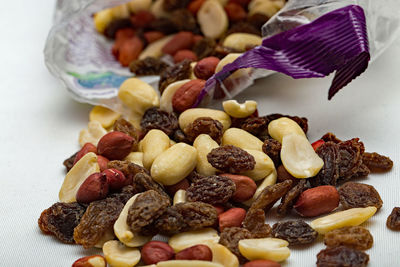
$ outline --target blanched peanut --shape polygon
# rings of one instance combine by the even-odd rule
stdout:
[[[143,115],[146,110],[150,108],[159,106],[159,98],[156,91],[148,84],[136,78],[129,78],[122,83],[119,89],[118,96],[123,103],[132,111],[137,114]]]
[[[223,102],[223,107],[225,112],[232,117],[239,118],[244,118],[249,116],[255,112],[257,108],[257,102],[252,100],[248,100],[243,103],[244,104],[239,104],[237,100],[228,100]]]
[[[203,267],[224,267],[223,265],[216,263],[208,261],[192,260],[168,260],[170,261],[165,261],[157,263],[157,267]]]
[[[264,189],[268,186],[274,185],[276,183],[277,179],[277,172],[275,168],[268,176],[264,178],[264,179],[259,185],[257,188],[255,193],[251,199],[244,202],[242,203],[244,204],[248,206],[249,206],[254,202]]]
[[[143,167],[143,152],[132,152],[123,160],[126,160],[141,166]]]
[[[111,9],[105,9],[98,12],[94,15],[94,25],[96,29],[99,33],[103,33],[108,24],[113,20],[113,17]]]
[[[179,203],[183,203],[186,202],[186,190],[181,189],[177,191],[174,196],[173,201],[173,205],[175,205]]]
[[[230,128],[224,132],[222,139],[222,145],[233,145],[243,149],[247,149],[256,150],[262,152],[262,150],[263,142],[259,139],[253,135],[244,130],[237,128]]]
[[[138,247],[143,245],[149,241],[150,239],[151,241],[151,236],[142,236],[136,233],[134,233],[130,230],[130,226],[127,223],[127,218],[129,209],[136,199],[140,194],[136,194],[128,200],[121,212],[113,227],[114,231],[115,234],[120,241],[124,244],[129,247]]]
[[[163,7],[164,3],[164,0],[156,0],[152,5],[150,8],[151,13],[156,17],[158,18],[167,17],[170,15],[165,11]]]
[[[166,150],[170,147],[170,140],[168,136],[163,131],[156,129],[151,129],[146,135],[143,139],[142,141],[143,159],[143,165],[146,169],[150,169],[152,164],[156,157]]]
[[[213,255],[212,262],[218,263],[224,266],[225,267],[239,267],[239,262],[237,256],[232,253],[228,248],[220,244],[212,242],[205,242],[204,244],[208,246],[211,250]]]
[[[143,115],[141,112],[140,114],[132,111],[127,115],[129,115],[127,119],[136,129],[140,130],[141,128],[140,123]]]
[[[177,144],[175,141],[170,139],[169,143],[171,147],[172,146],[174,145]]]
[[[160,99],[160,109],[165,111],[168,112],[173,112],[172,100],[173,96],[175,93],[181,86],[190,81],[190,79],[186,79],[184,80],[178,81],[171,84],[167,86],[165,90],[163,92]]]
[[[238,57],[242,55],[241,53],[230,53],[223,58],[221,59],[216,68],[215,73],[216,73],[222,70],[224,66],[235,61]],[[229,76],[229,78],[233,79],[237,79],[241,77],[243,77],[247,75],[251,69],[252,68],[243,68],[245,69],[240,69],[236,71]]]
[[[88,177],[92,174],[101,171],[97,160],[97,156],[94,152],[89,152],[82,157],[69,171],[66,176],[59,192],[59,198],[61,202],[66,202],[68,203],[76,201],[76,194],[78,190],[82,184],[86,179]]]
[[[316,153],[309,142],[307,138],[303,135],[294,134],[284,135],[282,142],[281,155],[282,163],[285,169],[293,176],[297,178],[308,178],[317,175],[323,166],[324,162]]]
[[[231,124],[231,120],[229,116],[229,115],[222,111],[213,109],[201,108],[193,108],[185,110],[183,113],[180,114],[179,119],[179,125],[180,127],[184,132],[187,127],[190,124],[195,120],[200,117],[210,117],[215,120],[217,120],[223,125],[223,129],[224,131],[228,129],[229,128]]]
[[[288,247],[289,243],[284,240],[276,238],[263,238],[259,239],[244,239],[239,241],[239,250],[241,254],[249,260],[263,259],[276,261],[280,262],[286,260],[290,255],[290,251]]]
[[[154,161],[151,167],[151,174],[154,180],[164,185],[172,185],[177,183],[183,179],[195,168],[197,161],[197,152],[195,148],[191,146],[184,143],[179,143],[172,146],[157,156]]]
[[[191,65],[191,69],[190,80],[197,79],[198,79],[194,73],[194,69],[197,63],[198,62],[191,62],[190,67]]]
[[[151,43],[143,50],[139,56],[139,59],[142,60],[148,57],[160,58],[163,54],[162,52],[162,48],[172,39],[174,35],[168,35],[170,36],[166,36],[156,41]]]
[[[206,0],[202,5],[199,10],[197,14],[197,19],[200,26],[201,30],[205,36],[215,39],[219,38],[228,28],[229,23],[227,15],[222,5],[218,1],[210,0]]]
[[[264,153],[257,150],[244,149],[255,158],[256,163],[254,169],[249,171],[244,172],[243,175],[245,175],[251,178],[256,181],[260,180],[266,177],[270,174],[275,170],[275,167],[273,162],[270,158],[269,156]]]
[[[228,47],[234,49],[234,50],[243,52],[247,50],[248,47],[259,46],[262,42],[262,38],[259,36],[254,34],[244,33],[234,33],[229,35],[224,39],[223,44],[224,47]]]
[[[145,10],[149,10],[152,3],[152,0],[131,0],[131,1],[127,3],[127,4],[129,8],[132,13],[136,13],[139,11]]]
[[[114,232],[113,227],[108,228],[101,238],[94,246],[94,247],[99,248],[101,249],[106,242],[115,239],[115,235]]]
[[[249,5],[249,16],[251,16],[257,13],[262,14],[270,18],[282,8],[284,4],[284,1],[273,1],[257,0],[253,0]]]
[[[128,5],[124,4],[120,5],[118,5],[111,8],[110,7],[111,11],[113,18],[113,19],[117,19],[128,18],[130,15],[130,13]]]
[[[194,231],[190,231],[181,233],[174,235],[170,238],[168,242],[170,246],[174,249],[175,252],[178,252],[186,248],[199,244],[206,244],[206,245],[211,242],[212,243],[217,243],[219,242],[219,238],[218,233],[215,229],[211,228],[205,228],[203,229]]]
[[[95,106],[90,112],[89,116],[89,120],[92,121],[97,121],[101,123],[102,127],[107,128],[112,126],[117,119],[121,116],[120,114],[109,109],[105,107],[99,106]]]
[[[371,206],[364,208],[354,208],[334,213],[317,219],[311,222],[310,226],[320,234],[324,234],[332,230],[340,228],[347,226],[357,226],[361,224],[367,220],[371,217],[376,213],[377,209],[376,207]]]
[[[80,131],[79,138],[79,144],[82,146],[87,143],[91,143],[96,146],[97,146],[98,141],[107,133],[106,129],[104,129],[100,122],[96,121],[90,121],[88,124],[88,129],[84,129]]]
[[[277,119],[270,122],[268,126],[268,132],[271,137],[281,143],[284,136],[291,134],[296,134],[300,135],[305,136],[305,134],[301,127],[294,121],[288,118],[284,117]]]
[[[105,257],[108,264],[112,267],[133,267],[139,262],[141,255],[139,250],[135,248],[131,248],[127,247],[118,241],[112,240],[105,243],[103,247],[103,253]]]
[[[205,134],[201,134],[194,140],[193,145],[197,150],[197,160],[196,171],[201,174],[204,175],[208,176],[213,175],[216,173],[217,169],[216,169],[208,162],[207,158],[207,154],[213,149],[219,147],[218,143],[212,139],[209,135]]]

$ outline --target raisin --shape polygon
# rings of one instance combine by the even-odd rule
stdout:
[[[370,170],[373,172],[381,172],[390,170],[393,166],[393,161],[388,157],[379,154],[375,152],[371,153],[365,152],[362,157],[362,161],[368,168]]]
[[[171,13],[171,17],[170,18],[172,22],[175,26],[178,31],[189,31],[195,33],[200,33],[200,31],[195,18],[191,12],[186,9],[180,9]]]
[[[124,204],[117,198],[112,198],[110,197],[105,199],[97,201],[91,202],[83,216],[80,222],[74,230],[73,236],[76,243],[81,244],[85,248],[90,248],[94,246],[102,237],[106,231],[112,227],[114,223],[118,218],[123,208]]]
[[[42,231],[47,234],[51,234],[63,242],[71,244],[75,243],[73,237],[74,229],[79,223],[85,211],[85,207],[76,202],[70,203],[65,203],[59,202],[54,204],[49,208],[43,211],[38,221],[39,226]]]
[[[288,241],[290,245],[308,244],[314,242],[318,235],[318,232],[311,228],[307,223],[302,220],[294,220],[290,221],[280,222],[274,224],[272,228],[272,234],[275,238],[279,238]]]
[[[164,34],[168,35],[178,31],[177,30],[175,24],[168,18],[158,18],[150,23],[149,28],[153,30],[162,32]]]
[[[264,137],[269,134],[268,133],[268,125],[269,121],[264,117],[250,117],[245,120],[241,125],[241,129],[242,129],[261,139],[260,137]]]
[[[300,179],[294,177],[285,169],[283,165],[280,165],[277,169],[277,180],[278,182],[282,182],[287,180],[291,180],[292,181],[292,185],[296,185],[300,180]]]
[[[290,180],[289,180],[284,181],[284,182],[269,186],[265,188],[251,205],[249,210],[252,209],[261,209],[265,211],[266,212],[270,210],[275,203],[289,191],[292,185],[292,181]]]
[[[186,7],[190,2],[192,0],[164,0],[163,3],[162,8],[166,11],[172,11],[177,9],[186,8]]]
[[[145,132],[147,132],[153,129],[158,129],[164,132],[165,134],[170,135],[178,128],[178,120],[175,114],[174,113],[170,113],[157,108],[151,108],[147,110],[146,111],[143,116],[140,124],[142,128]]]
[[[235,183],[231,179],[224,177],[213,175],[215,176],[209,176],[202,179],[198,180],[191,184],[187,191],[187,199],[192,202],[199,201],[211,204],[213,205],[218,204],[223,204],[227,202],[231,198],[234,193],[236,189]]]
[[[369,255],[361,251],[349,248],[343,246],[339,246],[341,247],[329,248],[320,251],[317,256],[317,267],[331,267],[335,266],[358,267],[366,267],[369,261]]]
[[[254,34],[260,36],[261,36],[261,33],[260,28],[257,28],[255,27],[251,24],[252,23],[240,21],[242,22],[238,22],[232,25],[226,33],[225,36],[227,36],[233,33],[245,33]]]
[[[327,133],[321,137],[322,140],[326,142],[332,141],[330,142],[338,143],[342,142],[341,140],[336,137],[333,133],[327,132],[329,133]]]
[[[362,163],[362,156],[364,152],[364,146],[362,142],[359,142],[359,138],[354,138],[347,141],[342,142],[338,144],[339,148],[340,159],[339,164],[339,178],[340,182],[346,181],[348,180],[357,173]]]
[[[175,205],[178,212],[183,216],[184,222],[185,227],[183,227],[182,231],[196,230],[215,225],[217,221],[218,217],[216,209],[211,205],[206,203],[200,202],[186,202],[184,203],[180,203]]]
[[[129,68],[131,72],[139,76],[142,75],[160,75],[161,72],[168,66],[166,63],[159,59],[151,57],[146,57],[146,58],[139,60],[135,60],[130,63]]]
[[[379,210],[382,206],[383,202],[379,194],[373,186],[361,183],[351,182],[347,182],[340,187],[338,191],[340,195],[340,202],[344,209],[347,209],[361,207],[375,206]]]
[[[228,248],[231,252],[237,256],[241,264],[245,262],[246,262],[246,260],[240,253],[238,246],[239,241],[244,239],[248,239],[252,238],[252,235],[250,231],[246,229],[237,227],[225,227],[221,233],[219,243],[224,246]]]
[[[242,223],[243,227],[251,232],[252,236],[252,238],[263,238],[270,237],[271,235],[271,226],[265,223],[265,213],[263,210],[259,209],[251,209],[246,213],[246,217]]]
[[[303,179],[302,179],[284,195],[277,209],[277,213],[281,216],[285,216],[289,210],[290,211],[292,209],[294,204],[299,196],[303,191],[307,189],[307,180]]]
[[[126,185],[128,186],[124,186],[119,193],[114,193],[109,196],[117,199],[124,204],[126,204],[127,201],[136,194],[139,193],[143,192],[142,191],[138,191],[137,188],[132,185]]]
[[[181,142],[189,144],[191,144],[190,140],[188,138],[182,130],[178,129],[173,133],[172,138],[173,140],[178,143]]]
[[[148,173],[139,173],[135,175],[133,179],[133,184],[137,186],[143,187],[144,189],[143,191],[153,190],[155,191],[164,197],[168,199],[169,199],[169,195],[165,192],[163,187],[155,181],[152,178]]]
[[[269,121],[275,120],[284,117],[286,117],[294,121],[301,127],[305,134],[307,133],[308,129],[308,119],[304,117],[292,116],[288,115],[284,115],[276,113],[274,114],[272,114],[265,116]]]
[[[63,164],[66,168],[67,173],[72,167],[73,167],[76,156],[78,152],[77,152],[71,156],[65,160],[64,160]]]
[[[259,13],[256,13],[248,17],[248,22],[256,28],[259,29],[269,20],[269,17],[263,14]]]
[[[108,162],[107,167],[110,169],[116,169],[122,172],[127,179],[127,180],[132,181],[136,174],[141,173],[148,173],[148,171],[144,168],[139,165],[136,164],[128,161],[123,161],[116,160]],[[141,185],[137,183],[132,183],[132,184],[137,192],[141,192],[145,191],[145,190],[142,185]]]
[[[326,246],[331,247],[345,246],[351,248],[359,250],[366,250],[372,247],[373,243],[373,238],[369,231],[365,228],[360,226],[349,226],[333,230],[325,234],[324,238],[324,242]]]
[[[400,230],[400,207],[394,207],[391,213],[388,217],[386,223],[387,227],[392,230]]]
[[[129,18],[126,18],[122,19],[115,19],[110,22],[106,27],[104,33],[105,36],[109,38],[114,39],[118,30],[126,28],[130,28],[133,26],[130,19]]]
[[[173,235],[182,232],[182,229],[186,228],[187,226],[184,219],[182,215],[178,210],[176,206],[175,205],[173,206],[169,206],[165,212],[158,218],[156,220],[153,226],[160,234],[167,235]]]
[[[244,150],[235,146],[231,145],[225,145],[220,147],[212,149],[210,153],[207,155],[207,159],[210,164],[217,169],[227,173],[240,173],[254,169],[255,165],[255,160],[253,156]]]
[[[193,183],[199,180],[208,177],[206,176],[205,176],[195,171],[193,171],[185,178],[187,179],[192,183]]]
[[[207,37],[205,37],[194,44],[193,49],[193,51],[197,56],[199,60],[212,55],[216,46],[216,43],[214,39]]]
[[[313,186],[328,185],[336,186],[339,176],[339,163],[340,161],[339,148],[337,144],[329,141],[323,144],[317,148],[316,152],[320,158],[324,161],[324,165],[320,171],[315,177],[310,179]]]
[[[280,156],[281,146],[280,142],[275,140],[276,139],[269,138],[265,140],[263,146],[262,145],[263,152],[269,156],[274,163],[275,166],[279,166],[281,164],[281,160]]]
[[[240,51],[236,49],[228,47],[227,47],[220,45],[216,45],[213,52],[212,56],[214,56],[221,59],[228,55],[228,54],[233,53],[240,53]],[[219,99],[218,96],[216,97],[214,92],[214,99]],[[224,83],[225,87],[229,87],[225,82],[224,80]],[[226,95],[224,95],[220,97],[222,98]],[[222,94],[222,93],[223,92],[219,93]],[[222,90],[221,88],[220,90]]]
[[[196,119],[190,124],[185,128],[186,135],[191,142],[192,142],[196,139],[198,135],[202,134],[206,134],[208,135],[218,143],[221,143],[221,140],[223,132],[223,125],[217,120],[213,120],[212,118],[208,117],[200,117]]]
[[[165,88],[170,84],[180,80],[189,79],[191,75],[192,70],[191,65],[190,66],[191,62],[192,61],[186,60],[181,61],[181,62],[169,67],[165,68],[160,74],[159,87],[160,94],[162,94]]]
[[[132,232],[140,232],[142,228],[150,224],[154,221],[165,212],[170,203],[169,199],[166,198],[153,190],[149,190],[139,195],[134,202],[130,207],[128,211],[127,222]]]
[[[128,121],[122,118],[118,118],[120,119],[116,120],[113,126],[113,131],[116,131],[124,133],[130,136],[135,139],[136,144],[137,143],[139,138],[139,133],[137,129]]]
[[[350,176],[349,180],[362,177],[365,177],[370,174],[371,171],[369,169],[366,165],[362,163],[358,169],[356,173],[351,176]]]

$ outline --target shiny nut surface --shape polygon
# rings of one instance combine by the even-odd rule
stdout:
[[[187,195],[186,190],[181,189],[179,190],[174,194],[173,201],[173,205],[175,205],[179,203],[183,203],[186,202]]]
[[[191,80],[189,79],[185,79],[187,80],[183,80],[179,81],[169,84],[163,92],[160,99],[160,109],[165,111],[168,112],[173,112],[172,100],[175,93],[179,88]]]
[[[87,143],[91,143],[96,146],[101,137],[103,137],[107,132],[103,127],[100,122],[96,121],[90,121],[88,124],[88,128],[86,129],[81,130],[80,134],[79,135],[79,142],[81,146],[82,146]]]
[[[103,127],[106,128],[111,127],[114,123],[120,116],[120,114],[109,109],[105,107],[100,106],[96,106],[90,111],[89,116],[89,120],[92,121],[96,121],[100,122]]]
[[[224,228],[231,227],[240,227],[242,223],[246,216],[246,210],[245,210],[241,208],[232,208],[218,215],[219,227],[220,231],[222,232]]]
[[[166,150],[170,147],[170,140],[168,136],[163,131],[156,129],[151,129],[146,135],[143,139],[142,141],[143,161],[143,166],[147,169],[149,170],[154,161],[157,156]]]
[[[186,110],[191,108],[195,103],[199,94],[204,87],[206,81],[204,80],[198,79],[194,79],[184,84],[179,88],[178,89],[173,96],[172,101],[172,105],[174,110],[181,113],[182,112]]]
[[[220,244],[213,242],[205,242],[205,243],[211,250],[213,255],[212,262],[218,263],[224,266],[225,267],[239,267],[239,262],[237,256],[232,253],[228,248]]]
[[[219,147],[218,143],[211,138],[210,136],[205,134],[201,134],[194,140],[193,145],[196,148],[197,152],[197,160],[196,171],[201,174],[206,176],[213,175],[216,173],[217,169],[212,166],[208,161],[207,158],[207,154],[213,149]]]
[[[215,120],[218,120],[223,126],[224,131],[228,129],[229,128],[231,124],[231,120],[229,116],[229,115],[222,111],[213,109],[203,108],[192,108],[185,111],[179,115],[179,124],[180,128],[184,131],[190,123],[191,123],[195,120],[200,117],[210,117]]]
[[[222,139],[222,144],[225,145],[233,145],[239,147],[243,149],[257,150],[262,152],[262,150],[263,142],[259,139],[253,135],[244,130],[237,128],[230,128],[224,132]]]
[[[255,193],[257,189],[257,186],[253,179],[243,175],[225,174],[221,174],[218,176],[221,176],[226,177],[230,179],[234,182],[236,186],[236,190],[233,196],[232,195],[232,200],[240,202],[246,201],[252,198]]]
[[[158,262],[165,261],[173,259],[174,255],[174,250],[166,243],[159,241],[151,241],[146,243],[143,247],[141,251],[141,255],[142,259],[145,264],[157,264]]]
[[[175,259],[178,260],[196,260],[207,261],[211,261],[213,257],[211,249],[206,245],[202,244],[198,244],[200,245],[195,245],[187,248],[177,253],[176,252]]]
[[[170,246],[174,249],[175,252],[178,252],[188,247],[199,244],[218,243],[219,239],[219,237],[218,233],[215,229],[211,228],[206,228],[200,230],[184,232],[174,235],[170,238],[168,242]]]
[[[124,160],[126,160],[139,165],[143,167],[143,152],[132,152],[126,156]]]
[[[301,135],[305,137],[305,134],[301,127],[294,121],[288,118],[284,117],[271,121],[268,125],[268,132],[271,137],[281,143],[284,136],[288,135],[293,134]]]
[[[134,143],[134,139],[130,136],[124,133],[116,131],[108,133],[101,138],[98,143],[97,148],[97,153],[105,157],[110,160],[121,160],[125,158],[131,151]]]
[[[241,104],[239,104],[237,100],[228,100],[223,102],[223,107],[225,112],[232,117],[239,118],[244,118],[249,116],[254,113],[257,109],[257,102],[252,100],[248,100]]]
[[[106,242],[103,246],[103,253],[106,259],[108,264],[112,267],[132,267],[136,265],[139,261],[141,257],[140,251],[135,248],[131,248],[127,247],[118,241],[113,240]]]
[[[239,249],[241,254],[249,260],[263,259],[276,261],[280,262],[286,260],[290,255],[290,251],[288,247],[289,243],[284,240],[276,238],[263,238],[259,239],[244,239],[239,241]]]
[[[294,208],[299,214],[305,217],[311,217],[320,215],[326,213],[330,212],[338,207],[340,198],[338,190],[333,186],[323,185],[325,186],[320,186],[309,189],[302,192],[295,203]]]
[[[102,173],[93,173],[85,179],[85,180],[81,185],[78,190],[76,194],[76,198],[77,202],[82,203],[89,203],[97,200],[104,199],[107,195],[109,191],[109,186],[106,175]]]
[[[247,176],[251,178],[256,181],[262,180],[264,178],[271,174],[275,169],[274,163],[273,162],[269,157],[269,156],[264,153],[257,150],[243,149],[246,151],[254,157],[256,162],[254,169],[249,171],[244,172],[243,175]]]
[[[259,36],[254,34],[244,33],[234,33],[229,35],[225,38],[223,42],[223,46],[226,47],[232,48],[238,51],[243,52],[249,47],[259,46],[262,42],[262,38]]]

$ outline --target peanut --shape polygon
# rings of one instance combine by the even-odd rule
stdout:
[[[150,9],[151,13],[155,15],[157,18],[168,17],[169,17],[169,14],[165,11],[163,7],[164,5],[165,0],[157,0],[151,5]]]
[[[127,223],[127,218],[129,209],[136,199],[140,194],[136,194],[128,200],[121,212],[118,218],[115,222],[113,228],[114,228],[114,232],[117,238],[125,245],[129,247],[138,247],[143,245],[151,239],[151,237],[143,236],[140,235],[131,231],[130,228]]]
[[[221,174],[218,176],[221,176],[226,177],[230,179],[234,182],[236,186],[236,190],[233,196],[232,195],[232,200],[239,202],[247,201],[248,200],[252,198],[254,194],[257,189],[257,186],[255,182],[250,178],[246,176],[242,175],[225,174]]]
[[[188,49],[184,49],[176,52],[173,58],[174,59],[174,63],[179,63],[183,61],[184,60],[188,60],[193,62],[197,61],[197,55],[192,51]]]
[[[188,186],[189,188],[189,183],[188,179],[185,178],[176,184],[164,187],[167,193],[171,195],[175,195],[175,193],[179,190],[187,190]]]
[[[304,136],[305,138],[305,134],[301,127],[294,121],[288,118],[284,117],[277,119],[270,122],[268,126],[268,132],[271,137],[281,143],[284,136],[291,134],[295,134]]]
[[[340,228],[347,226],[357,226],[361,224],[367,220],[371,217],[377,212],[377,208],[372,206],[371,207],[361,208],[354,208],[334,213],[317,219],[311,222],[310,226],[319,233],[324,234],[332,230]]]
[[[75,261],[72,265],[72,267],[106,267],[106,261],[104,257],[100,255],[92,255],[94,256],[89,256],[81,258]]]
[[[259,36],[254,34],[244,33],[234,33],[229,35],[224,39],[223,44],[224,47],[228,47],[238,51],[242,52],[246,51],[248,47],[252,47],[261,45],[263,39]]]
[[[246,151],[252,155],[255,159],[256,163],[254,169],[249,171],[244,172],[243,175],[247,176],[251,178],[255,181],[256,181],[260,180],[266,177],[274,171],[275,171],[274,163],[273,162],[269,157],[269,156],[264,153],[257,150],[245,149]]]
[[[266,177],[263,180],[258,186],[252,198],[247,201],[243,202],[246,206],[250,206],[257,198],[265,188],[276,183],[277,179],[277,172],[278,171],[274,170]]]
[[[290,255],[290,251],[288,247],[289,243],[284,240],[276,238],[263,238],[259,239],[244,239],[239,241],[239,250],[241,254],[249,260],[263,259],[276,261],[280,262],[286,260]]]
[[[107,132],[103,127],[100,122],[96,121],[90,121],[88,124],[88,129],[84,129],[80,131],[79,138],[79,142],[81,146],[82,146],[87,143],[91,143],[96,146],[101,137],[103,137]]]
[[[212,76],[215,72],[217,66],[220,61],[220,59],[216,57],[208,57],[201,59],[194,67],[194,75],[200,79],[206,80]]]
[[[179,252],[175,255],[175,259],[178,260],[194,260],[207,261],[211,261],[213,256],[212,253],[211,249],[207,246],[203,244],[198,244],[200,245],[195,245],[187,248]]]
[[[93,173],[85,179],[85,180],[81,185],[78,190],[76,194],[76,198],[77,202],[82,203],[89,203],[97,200],[104,199],[107,195],[109,191],[109,184],[108,184],[106,175],[102,173]]]
[[[219,224],[219,228],[221,232],[222,232],[224,228],[229,227],[240,227],[246,215],[246,210],[245,210],[241,208],[231,208],[218,216]]]
[[[93,152],[89,152],[80,159],[69,171],[66,176],[59,192],[59,198],[61,202],[66,202],[68,203],[76,201],[76,194],[81,185],[85,180],[88,177],[92,174],[100,171],[99,165],[97,161],[97,156]]]
[[[172,98],[172,105],[174,110],[180,113],[185,111],[185,110],[189,109],[194,105],[199,94],[200,94],[204,87],[206,80],[195,79],[188,82],[183,85],[178,89],[176,91]]]
[[[249,116],[254,113],[257,109],[257,102],[252,100],[248,100],[241,104],[238,103],[237,100],[228,100],[223,102],[223,107],[225,112],[232,117],[239,118],[244,118]]]
[[[119,89],[118,96],[121,100],[133,113],[143,115],[146,110],[150,108],[159,106],[159,98],[156,91],[148,84],[136,78],[129,78],[122,83]]]
[[[155,266],[160,267],[189,267],[187,266],[194,267],[224,267],[224,266],[217,263],[212,262],[208,261],[192,260],[171,260],[169,261],[160,262]]]
[[[174,250],[166,243],[158,241],[150,241],[144,245],[141,251],[141,253],[142,259],[145,264],[155,264],[162,261],[166,261],[171,260],[174,256]]]
[[[132,183],[132,179],[128,179],[122,172],[116,169],[107,169],[102,172],[106,177],[110,189],[116,191],[121,189],[126,185],[128,185]]]
[[[175,205],[179,203],[183,203],[186,202],[186,191],[181,189],[177,191],[174,196],[173,201],[173,205]]]
[[[245,10],[241,5],[230,1],[227,5],[224,6],[224,8],[230,21],[233,22],[237,22],[246,19],[247,15],[247,14]]]
[[[223,35],[227,29],[229,23],[227,15],[221,4],[217,1],[211,0],[206,0],[201,6],[197,14],[197,19],[200,26],[201,30],[205,36],[211,38],[216,39]]]
[[[206,245],[211,249],[213,257],[212,258],[212,262],[218,263],[224,266],[225,267],[239,267],[239,262],[237,257],[226,247],[220,244],[212,242],[205,242]]]
[[[143,167],[143,152],[131,152],[127,157],[126,156],[124,160],[126,160],[141,166]]]
[[[249,14],[247,15],[251,16],[257,13],[262,14],[270,18],[271,17],[277,13],[283,6],[284,5],[284,1],[271,1],[257,0],[253,0],[249,5]]]
[[[253,260],[255,261],[251,261],[244,264],[243,267],[280,267],[282,266],[278,263],[274,261],[270,260]]]
[[[139,262],[141,255],[139,250],[135,248],[128,248],[118,241],[113,240],[106,242],[103,246],[103,253],[105,257],[108,264],[112,267],[133,267]]]
[[[229,116],[229,115],[222,111],[218,110],[203,108],[192,108],[186,110],[182,113],[180,114],[179,119],[179,125],[180,127],[183,131],[188,128],[186,127],[190,124],[195,120],[200,117],[210,117],[215,120],[218,120],[223,126],[223,130],[225,131],[229,128],[231,124],[231,120]]]
[[[127,4],[130,9],[130,10],[132,13],[136,13],[139,11],[145,10],[149,10],[152,3],[152,0],[132,0],[127,3]]]
[[[172,100],[175,93],[179,88],[191,80],[189,79],[185,79],[187,80],[183,80],[175,82],[167,86],[165,90],[163,92],[160,99],[160,109],[165,111],[168,112],[173,112]]]
[[[224,66],[231,63],[237,59],[237,58],[243,54],[239,53],[230,53],[220,60],[215,70],[215,74],[216,73],[222,70]],[[236,71],[229,76],[230,79],[239,79],[239,78],[247,76],[251,69],[252,68],[243,68],[245,69],[240,69]]]
[[[246,149],[255,150],[262,152],[262,150],[263,142],[259,139],[253,135],[244,130],[236,128],[230,128],[224,132],[222,139],[222,145],[233,145],[246,150]]]
[[[109,160],[106,158],[100,155],[97,155],[97,160],[99,165],[100,171],[103,171],[107,169],[107,167]]]
[[[195,148],[191,146],[184,143],[179,143],[172,146],[157,156],[154,161],[151,167],[151,174],[154,180],[164,185],[172,185],[177,183],[182,180],[195,168],[197,161],[197,152]]]
[[[149,170],[154,161],[157,156],[166,150],[170,147],[170,140],[168,136],[163,131],[156,129],[151,129],[142,140],[143,160],[143,166],[147,169]]]
[[[317,216],[326,213],[330,212],[338,207],[340,198],[339,194],[337,190],[334,186],[324,185],[326,186],[320,186],[306,190],[300,194],[299,198],[294,206],[295,210],[302,216],[309,217]]]
[[[172,56],[174,56],[178,51],[188,49],[192,46],[193,42],[193,38],[194,36],[192,32],[184,31],[182,31],[178,33],[174,35],[174,36],[170,41],[166,43],[162,49],[163,54],[168,54]]]
[[[125,158],[131,151],[134,143],[134,139],[130,136],[124,133],[116,131],[108,133],[101,138],[98,143],[97,148],[97,153],[105,157],[110,160],[121,160]]]
[[[102,237],[100,239],[94,246],[94,247],[99,248],[101,249],[106,242],[115,239],[115,235],[114,232],[113,227],[110,227],[110,228],[106,230]]]
[[[120,114],[109,109],[105,107],[99,106],[95,106],[90,112],[89,117],[89,121],[96,121],[100,122],[103,127],[106,128],[111,127],[117,119],[121,116]]]
[[[217,170],[208,162],[207,158],[207,154],[213,149],[219,147],[218,143],[213,140],[210,136],[205,134],[201,134],[194,140],[193,145],[196,148],[197,152],[197,160],[196,171],[201,174],[206,176],[213,175],[215,174]]]
[[[113,19],[113,17],[111,9],[105,9],[100,11],[95,14],[93,19],[94,21],[94,25],[96,29],[99,33],[103,33],[106,28],[108,25]]]
[[[188,247],[199,244],[208,244],[208,242],[214,243],[218,243],[219,239],[218,233],[215,229],[211,228],[204,228],[204,229],[186,232],[184,232],[174,235],[170,238],[168,242],[170,246],[174,249],[175,252],[178,252]]]
[[[85,155],[90,152],[97,153],[97,147],[90,143],[86,143],[76,155],[75,158],[73,165],[77,162]]]
[[[125,4],[121,4],[123,5],[118,5],[111,8],[112,17],[115,19],[128,18],[130,14],[129,9],[129,7]]]
[[[304,135],[294,134],[284,135],[282,142],[281,155],[282,163],[286,170],[293,176],[297,178],[308,178],[317,175],[323,166],[324,162],[316,153],[312,147],[308,140]]]
[[[156,41],[149,44],[142,52],[139,57],[140,60],[142,60],[148,57],[160,58],[163,54],[162,52],[162,48],[172,39],[174,35],[168,35],[170,36],[166,36]]]

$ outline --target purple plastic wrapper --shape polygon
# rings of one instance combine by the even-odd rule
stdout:
[[[262,31],[264,38],[263,45],[248,52],[232,64],[227,66],[208,81],[206,86],[196,104],[204,106],[233,97],[247,88],[258,78],[267,76],[277,71],[298,78],[323,77],[336,70],[336,74],[329,92],[329,99],[341,88],[365,70],[370,55],[372,60],[378,57],[398,36],[400,25],[400,2],[396,0],[308,0],[296,1],[292,0],[263,26]],[[124,114],[128,112],[116,96],[120,84],[131,75],[127,69],[120,67],[110,53],[112,43],[96,32],[91,15],[95,12],[105,8],[127,2],[122,0],[58,0],[55,15],[55,24],[49,34],[45,49],[45,61],[50,72],[62,81],[73,97],[78,101],[105,106]],[[156,88],[158,83],[158,76],[140,77]],[[240,71],[240,75],[229,76],[229,72],[239,68],[247,68]],[[315,53],[317,47],[321,53]]]

